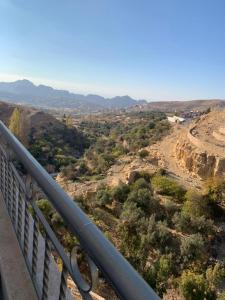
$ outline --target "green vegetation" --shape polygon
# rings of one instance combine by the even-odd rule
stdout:
[[[140,151],[139,154],[140,158],[144,158],[143,159],[147,157],[149,154],[150,153],[146,150],[144,149]]]
[[[174,181],[164,176],[160,175],[157,176],[154,176],[153,180],[152,178],[152,183],[153,187],[159,194],[164,195],[171,196],[176,200],[180,201],[183,200],[186,190],[180,186]]]
[[[70,128],[65,125],[61,124],[57,127],[51,127],[43,129],[43,131],[39,132],[34,128],[31,128],[29,139],[29,150],[40,163],[47,168],[49,172],[59,171],[62,167],[66,166],[70,166],[74,164],[84,151],[89,145],[89,140],[74,128]]]
[[[218,221],[224,218],[225,182],[220,179],[214,179],[207,183],[204,193],[200,193],[195,190],[187,190],[166,174],[165,169],[160,169],[154,174],[132,171],[126,183],[120,183],[116,186],[99,185],[97,191],[75,199],[78,204],[89,216],[157,292],[161,297],[170,289],[180,292],[186,300],[205,299],[223,299],[225,293],[218,293],[222,281],[225,277],[225,272],[221,263],[215,259],[217,254],[214,246],[219,235],[217,228]],[[45,167],[53,166],[55,171],[61,170],[65,180],[80,181],[103,179],[109,168],[119,160],[125,154],[147,161],[150,154],[145,148],[160,139],[167,134],[170,128],[166,120],[165,115],[160,113],[147,112],[125,114],[123,119],[112,118],[105,122],[89,121],[80,121],[78,128],[84,132],[84,136],[72,127],[73,121],[70,116],[63,116],[63,125],[58,129],[45,130],[39,135],[32,129],[29,138],[30,150]],[[65,247],[70,251],[76,243],[75,239],[69,232],[62,219],[46,199],[37,201],[39,207]],[[12,118],[12,126],[16,131],[18,122],[18,112]]]
[[[21,110],[16,107],[15,109],[14,109],[9,121],[9,128],[14,135],[25,145],[27,145],[27,128],[26,120],[24,114]]]
[[[180,290],[185,299],[216,299],[219,284],[224,277],[224,270],[219,263],[209,262],[212,256],[211,247],[214,230],[214,207],[210,206],[207,194],[202,195],[193,190],[187,191],[170,178],[164,175],[156,174],[152,176],[144,172],[132,172],[127,184],[121,183],[114,188],[104,185],[100,186],[95,194],[78,199],[78,203],[95,222],[117,246],[123,254],[157,292],[161,296],[169,289],[174,287]],[[67,242],[63,242],[70,246],[70,239],[67,235]],[[46,209],[47,215],[49,216],[48,210]]]
[[[89,167],[89,172],[82,175],[85,176],[95,176],[101,174],[105,174],[108,169],[114,164],[115,164],[119,157],[126,154],[138,153],[142,159],[146,158],[149,154],[147,150],[142,148],[150,145],[161,139],[163,137],[169,132],[170,126],[166,119],[166,115],[159,112],[142,112],[138,113],[130,113],[124,114],[123,118],[119,121],[114,121],[112,116],[105,116],[106,121],[81,121],[78,128],[85,133],[89,140],[91,145],[82,159]],[[76,162],[73,167],[69,166],[69,172],[66,167],[62,171],[65,178],[71,180],[76,180],[77,176],[73,174],[73,170],[76,172],[77,167],[81,162]]]
[[[18,108],[15,108],[10,119],[9,126],[9,128],[14,135],[18,138],[21,136],[21,113]]]
[[[206,299],[211,300],[216,299],[216,296],[215,291],[211,290],[206,279],[203,274],[195,274],[194,272],[190,271],[184,271],[182,274],[181,279],[180,286],[182,293],[187,300],[202,300]]]

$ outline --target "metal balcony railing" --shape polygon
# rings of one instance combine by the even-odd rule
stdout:
[[[99,272],[112,287],[119,299],[134,300],[143,300],[160,299],[157,295],[112,244],[105,238],[103,234],[89,219],[79,207],[60,187],[7,128],[0,120],[0,189],[2,194],[22,251],[39,299],[74,299],[73,291],[78,291],[81,299],[95,299],[93,291]],[[79,243],[69,255],[64,248],[35,202],[40,194],[43,193],[63,219],[66,225]],[[87,281],[82,275],[77,262],[77,253],[79,248],[84,252],[89,267],[91,280]],[[23,166],[27,175],[16,168],[18,162]]]

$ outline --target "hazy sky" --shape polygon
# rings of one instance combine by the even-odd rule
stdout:
[[[122,95],[126,94],[138,98],[169,100],[176,99],[217,98],[225,98],[225,0],[219,0],[0,0],[0,80],[10,81],[15,79],[24,78],[30,79],[37,83],[42,83],[83,93],[96,93],[106,96]]]

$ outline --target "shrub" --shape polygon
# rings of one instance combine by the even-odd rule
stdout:
[[[164,201],[164,205],[163,205],[167,220],[170,221],[171,219],[178,210],[180,208],[178,208],[176,203],[175,203],[169,199],[167,199]]]
[[[138,152],[138,153],[140,157],[141,159],[142,157],[142,159],[147,157],[149,154],[150,153],[146,150],[144,149]]]
[[[186,300],[203,300],[207,299],[208,300],[212,300],[216,299],[216,296],[215,291],[210,289],[204,275],[200,274],[195,274],[194,272],[190,271],[184,271],[182,274],[180,282],[180,288],[182,293]]]
[[[112,203],[112,197],[110,192],[108,188],[106,187],[100,187],[97,191],[95,198],[95,200],[97,204],[98,205],[103,207]]]
[[[136,203],[132,202],[125,202],[123,211],[120,217],[119,230],[121,242],[121,250],[124,254],[137,269],[141,270],[145,264],[147,258],[146,249],[149,250],[148,246],[148,242],[147,242],[143,233],[146,229],[146,224],[147,220],[145,218],[144,213],[141,209],[137,207]]]
[[[175,181],[168,178],[164,176],[157,175],[152,178],[152,185],[156,192],[157,192],[160,194],[170,196],[177,200],[182,200],[186,192],[184,188],[178,185]]]
[[[224,278],[225,276],[225,269],[221,267],[222,266],[218,263],[217,263],[213,266],[211,266],[207,268],[206,273],[206,278],[209,284],[209,285],[212,289],[216,289]]]
[[[146,181],[144,178],[140,178],[136,180],[132,185],[132,190],[136,190],[143,189],[143,188],[150,189],[150,184],[147,182]]]
[[[210,201],[218,203],[224,202],[225,198],[225,183],[224,179],[216,177],[209,180],[208,181],[206,185],[206,196],[209,200]]]
[[[128,185],[123,183],[120,183],[118,186],[113,189],[112,194],[113,199],[121,203],[124,203],[127,199],[127,197],[130,191],[130,189]]]
[[[175,227],[178,231],[180,231],[188,233],[200,233],[205,235],[209,235],[214,233],[213,222],[211,219],[207,219],[203,216],[199,217],[191,216],[182,212],[176,212],[173,217],[172,221]]]
[[[159,295],[159,296],[163,296],[163,293],[165,293],[168,285],[168,280],[171,275],[172,271],[172,255],[171,253],[167,255],[163,255],[153,264],[145,271],[144,276],[145,280],[149,283],[150,286],[156,290]]]
[[[168,229],[166,221],[162,222],[161,221],[157,223],[156,237],[155,244],[160,251],[164,253],[168,251],[166,250],[169,249],[169,245],[170,245],[173,239],[171,232]]]
[[[185,198],[186,200],[183,206],[182,211],[184,213],[188,215],[196,217],[205,216],[209,215],[209,211],[208,200],[198,193],[196,191],[190,190],[185,194]]]
[[[154,197],[152,195],[148,188],[139,188],[138,190],[134,190],[128,195],[127,202],[131,202],[136,203],[137,207],[140,208],[147,214],[151,213],[156,212],[158,205],[156,204],[158,204]]]
[[[136,181],[141,178],[143,178],[147,181],[145,182],[149,182],[150,181],[150,177],[151,177],[149,173],[144,171],[133,171],[132,173],[131,171],[128,181],[128,183],[131,185]]]
[[[197,233],[198,234],[193,234],[189,236],[182,238],[181,243],[180,249],[184,262],[188,262],[199,259],[204,255],[205,251],[205,244],[201,234]]]
[[[41,199],[37,201],[36,204],[38,207],[42,212],[45,217],[48,221],[50,224],[51,220],[52,215],[55,211],[51,204],[50,203],[47,199]]]

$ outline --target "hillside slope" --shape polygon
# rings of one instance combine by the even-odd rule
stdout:
[[[0,102],[0,119],[7,125],[9,125],[9,121],[13,111],[17,106],[21,112],[21,120],[25,125],[23,128],[23,134],[26,138],[27,142],[26,145],[37,160],[51,172],[57,171],[60,167],[68,164],[81,156],[86,148],[89,144],[87,138],[80,132],[74,128],[69,128],[64,124],[52,116],[44,112],[35,109],[22,106],[18,106]]]

